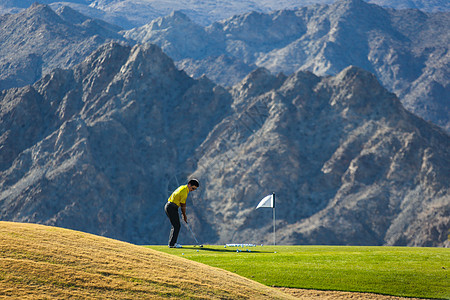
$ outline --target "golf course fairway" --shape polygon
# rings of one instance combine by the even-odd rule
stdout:
[[[271,286],[280,287],[318,290],[372,293],[367,295],[343,294],[353,299],[379,299],[381,294],[405,297],[450,299],[448,274],[450,255],[450,249],[440,248],[312,246],[272,246],[240,247],[208,246],[200,247],[186,246],[180,249],[170,249],[166,246],[140,246],[77,231],[48,226],[0,221],[0,299],[216,299],[295,299],[286,290],[276,289]],[[320,295],[303,299],[337,299],[333,297],[324,298]],[[317,291],[310,294],[318,295]]]
[[[206,245],[202,248],[189,246],[178,249],[170,249],[166,246],[150,246],[150,248],[227,270],[269,286],[324,290],[333,290],[372,293],[406,297],[445,299],[450,299],[450,281],[448,277],[450,265],[450,248],[388,247],[342,246],[272,246],[238,247],[212,246]]]

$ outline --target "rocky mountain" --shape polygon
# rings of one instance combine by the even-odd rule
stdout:
[[[309,72],[299,71],[288,77],[282,74],[275,76],[265,69],[258,69],[228,91],[205,78],[193,79],[177,69],[172,60],[155,45],[124,46],[113,42],[101,47],[81,63],[70,69],[57,69],[32,85],[0,92],[0,219],[60,226],[98,234],[139,244],[165,244],[170,226],[162,208],[169,194],[190,175],[200,178],[201,188],[189,196],[188,217],[194,230],[203,243],[248,242],[271,243],[271,209],[254,210],[261,197],[273,191],[277,194],[277,223],[279,243],[443,246],[448,244],[447,233],[450,224],[449,185],[450,137],[441,130],[406,111],[395,96],[384,89],[373,75],[356,67],[347,68],[335,76],[319,77]],[[180,242],[193,243],[187,232],[183,232]]]
[[[232,89],[234,113],[219,124],[197,151],[198,167],[194,174],[207,182],[208,187],[200,191],[198,203],[209,211],[207,221],[219,236],[219,242],[236,241],[254,241],[264,235],[264,243],[272,243],[271,231],[272,211],[266,208],[255,211],[256,204],[266,195],[275,192],[277,200],[276,209],[278,242],[282,244],[331,244],[436,246],[446,244],[450,218],[450,202],[448,181],[450,153],[449,136],[406,111],[396,97],[382,88],[373,75],[356,67],[349,67],[333,77],[318,77],[308,72],[299,71],[289,77],[275,77],[263,69],[258,69]]]
[[[177,62],[177,66],[196,78],[204,75],[216,82],[229,87],[238,82],[257,67],[264,67],[275,73],[282,72],[289,75],[298,70],[309,70],[320,76],[335,74],[349,65],[356,65],[376,74],[385,87],[397,94],[406,108],[425,119],[438,125],[450,132],[448,97],[449,93],[449,58],[447,54],[450,41],[450,22],[449,13],[426,14],[418,11],[406,10],[388,10],[356,0],[343,0],[327,6],[316,6],[289,11],[285,10],[268,13],[249,13],[218,22],[206,27],[196,24],[180,11],[174,12],[168,16],[157,19],[142,27],[125,32],[125,36],[141,42],[156,43]],[[36,4],[21,13],[1,17],[0,47],[0,89],[23,86],[34,82],[53,69],[70,67],[81,61],[100,45],[109,40],[125,40],[118,33],[118,27],[96,19],[91,19],[67,7],[61,7],[54,13],[48,6]],[[87,5],[82,1],[76,5]]]
[[[68,7],[62,7],[56,12],[46,5],[35,4],[20,13],[0,16],[0,75],[0,90],[14,87],[18,87],[33,83],[49,72],[56,68],[66,68],[71,67],[79,63],[102,44],[111,40],[125,40],[118,32],[120,28],[102,21],[89,18]]]
[[[398,9],[418,9],[423,11],[432,12],[446,11],[450,11],[450,2],[443,0],[432,0],[428,1],[416,0],[372,0],[374,1],[367,1],[384,7],[388,7]]]
[[[124,36],[142,43],[149,42],[157,44],[185,70],[192,76],[205,75],[223,85],[232,85],[243,79],[251,68],[264,67],[274,73],[282,72],[289,75],[299,70],[308,70],[319,76],[334,75],[350,65],[355,65],[374,73],[386,88],[398,96],[407,109],[424,118],[450,131],[449,106],[450,82],[448,46],[450,45],[450,13],[426,13],[415,10],[397,10],[387,9],[359,0],[340,0],[331,5],[314,6],[293,10],[284,10],[267,13],[252,12],[220,21],[206,27],[198,25],[181,12],[174,12],[168,16],[156,19],[148,24],[125,32]]]
[[[231,17],[237,14],[241,14],[253,11],[267,13],[274,10],[289,9],[297,9],[301,7],[317,4],[331,4],[336,0],[273,0],[253,1],[249,0],[241,1],[232,0],[228,1],[207,0],[203,1],[185,0],[154,0],[150,1],[134,0],[69,0],[65,1],[49,0],[39,0],[40,3],[51,5],[55,9],[64,6],[69,6],[78,11],[93,18],[98,18],[121,27],[128,29],[144,25],[156,18],[168,15],[175,10],[181,10],[199,24],[206,25]],[[388,0],[370,0],[369,3],[373,3],[387,7],[402,9],[410,8],[419,9],[430,12],[443,11],[450,11],[450,5],[448,1],[444,0]],[[30,6],[35,0],[0,0],[0,14],[5,13],[16,13]]]
[[[172,61],[155,46],[128,47],[117,44],[106,44],[74,69],[58,70],[46,76],[32,86],[4,91],[1,95],[1,148],[0,219],[42,223],[78,229],[134,242],[159,243],[166,240],[166,234],[161,236],[155,232],[165,218],[162,205],[167,198],[167,182],[193,153],[213,128],[216,119],[220,120],[229,108],[232,99],[222,88],[216,87],[207,80],[194,80],[175,68]]]

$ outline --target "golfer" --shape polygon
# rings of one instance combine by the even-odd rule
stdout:
[[[170,221],[172,226],[169,237],[169,248],[181,248],[182,246],[176,243],[181,226],[179,217],[178,208],[181,207],[181,211],[183,216],[184,221],[187,223],[186,209],[186,201],[189,192],[196,190],[199,186],[199,181],[196,179],[190,179],[187,185],[183,185],[179,187],[172,193],[167,202],[165,206],[165,211]]]

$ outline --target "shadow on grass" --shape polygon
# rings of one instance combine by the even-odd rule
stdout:
[[[183,246],[182,250],[183,249],[188,249],[205,251],[216,252],[237,252],[238,249],[240,251],[238,252],[251,253],[272,253],[274,252],[256,250],[252,250],[248,249],[242,250],[240,248],[236,247],[234,249],[232,248],[225,248],[221,249],[205,247],[193,246]]]

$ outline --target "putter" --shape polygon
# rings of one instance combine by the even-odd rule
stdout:
[[[196,246],[203,247],[203,245],[199,244],[199,243],[190,227],[188,223],[186,221],[185,223],[186,225],[189,230],[194,238],[196,242]]]

